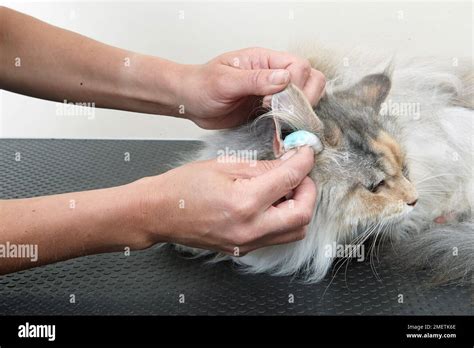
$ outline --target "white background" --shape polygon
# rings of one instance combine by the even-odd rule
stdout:
[[[223,52],[250,46],[260,46],[283,50],[294,45],[317,40],[336,46],[352,46],[356,45],[383,50],[398,51],[415,56],[434,55],[444,59],[472,55],[472,2],[376,2],[346,1],[279,2],[255,1],[212,2],[104,1],[68,2],[64,1],[44,2],[0,1],[1,4],[31,15],[50,23],[85,35],[112,45],[185,63],[202,63]],[[57,116],[55,103],[22,96],[0,90],[0,137],[63,138],[195,138],[204,133],[190,122],[173,118],[99,109],[92,120],[85,116]]]

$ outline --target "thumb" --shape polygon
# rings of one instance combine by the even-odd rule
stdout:
[[[236,168],[232,168],[234,173],[240,177],[251,178],[261,176],[269,175],[269,172],[277,170],[277,168],[288,166],[297,168],[297,170],[302,172],[306,176],[314,166],[314,151],[309,146],[303,146],[303,147],[291,150],[278,159],[272,160],[260,160],[248,163],[239,163]]]
[[[314,166],[314,151],[309,146],[304,146],[293,150],[291,150],[278,160],[280,164],[272,164],[269,170],[262,174],[255,177],[252,181],[254,192],[258,192],[259,198],[264,204],[271,205],[272,203],[285,196],[299,185],[310,172]]]
[[[252,95],[263,96],[271,95],[281,91],[287,86],[290,80],[290,74],[288,70],[282,69],[271,69],[249,70],[234,69],[233,84],[229,87],[233,89],[232,93],[237,97],[244,97]]]

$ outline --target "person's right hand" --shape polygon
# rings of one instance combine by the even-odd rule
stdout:
[[[157,176],[144,178],[130,184],[131,192],[138,200],[139,227],[145,232],[150,245],[159,242],[169,242],[241,256],[250,251],[266,246],[287,243],[303,239],[312,217],[316,201],[316,187],[313,181],[307,176],[314,164],[314,153],[310,147],[302,147],[277,160],[239,163],[227,163],[221,159],[217,159],[190,163]],[[288,194],[292,194],[291,199],[283,200]]]

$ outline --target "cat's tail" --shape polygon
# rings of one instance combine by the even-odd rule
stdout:
[[[397,249],[398,259],[402,262],[404,266],[414,270],[426,269],[431,273],[433,283],[438,284],[467,283],[472,281],[472,274],[474,267],[474,221],[472,217],[462,222],[439,224],[433,225],[431,229],[412,236],[408,239],[401,241]]]

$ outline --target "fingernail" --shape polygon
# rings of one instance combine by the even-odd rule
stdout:
[[[311,153],[312,151],[314,155],[315,151],[313,147],[314,146],[311,146],[307,144],[306,144],[301,147],[307,148],[311,150]]]
[[[279,158],[283,161],[287,160],[293,156],[297,151],[296,149],[293,149],[289,151],[283,154],[283,155]]]
[[[289,73],[287,70],[281,69],[283,70],[277,70],[272,73],[269,78],[270,81],[269,82],[274,85],[279,85],[288,83],[289,79]]]

